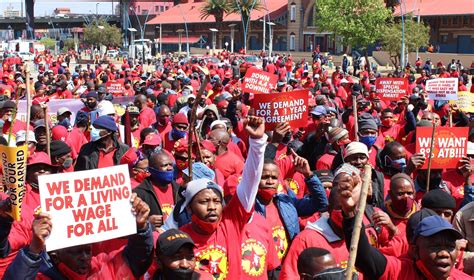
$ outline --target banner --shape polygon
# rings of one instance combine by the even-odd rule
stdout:
[[[278,76],[258,69],[254,67],[248,69],[244,78],[242,85],[242,91],[246,93],[260,94],[261,93],[269,94],[272,90],[276,88],[276,84],[278,80]]]
[[[430,100],[457,100],[458,84],[458,78],[439,78],[437,79],[426,80],[426,91]]]
[[[26,191],[25,185],[26,173],[26,167],[28,146],[24,145],[19,147],[11,147],[0,145],[0,152],[2,161],[3,173],[2,182],[4,186],[4,190],[8,190],[8,194],[12,204],[11,215],[15,221],[19,221],[21,216],[21,204]]]
[[[98,242],[129,235],[136,233],[136,220],[131,211],[131,205],[130,201],[131,193],[130,178],[127,164],[112,167],[62,174],[43,175],[39,177],[39,187],[42,211],[51,214],[53,226],[50,236],[46,241],[46,250],[50,251],[68,247]]]
[[[106,88],[107,92],[112,94],[113,95],[122,94],[124,91],[124,83],[119,81],[112,80],[106,82]]]
[[[404,78],[377,78],[375,83],[377,95],[380,99],[387,102],[400,100],[401,97],[406,95],[408,90],[408,80]]]
[[[433,169],[438,169],[455,168],[461,158],[467,154],[467,147],[469,128],[467,127],[437,127],[434,136],[434,142],[431,167]],[[433,127],[416,127],[416,153],[423,153],[426,158],[425,164],[423,165],[422,169],[427,169],[428,165],[428,160],[431,146],[430,144]]]
[[[259,117],[263,117],[265,121],[265,130],[273,130],[278,123],[284,122],[288,122],[292,128],[306,127],[308,120],[308,90],[296,90],[298,91],[267,94],[255,94],[252,105],[255,110],[255,115]]]
[[[454,100],[449,101],[450,104],[457,104],[460,110],[464,111],[462,112],[473,113],[474,111],[474,93],[472,93],[467,91],[463,91],[457,93],[458,100],[452,101]]]

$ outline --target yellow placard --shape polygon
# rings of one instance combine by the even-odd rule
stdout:
[[[12,207],[10,215],[17,221],[19,221],[21,216],[21,206],[26,190],[25,184],[26,180],[26,172],[27,156],[28,146],[24,145],[19,147],[11,147],[0,145],[0,152],[3,170],[3,180],[5,188],[10,198],[12,205]]]
[[[473,107],[474,101],[474,93],[473,93],[466,91],[461,91],[463,92],[458,92],[458,100],[450,100],[449,103],[452,104],[457,104],[460,110],[471,113],[474,112],[474,105]]]

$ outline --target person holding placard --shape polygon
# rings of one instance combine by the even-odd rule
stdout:
[[[132,211],[136,217],[137,234],[130,236],[126,247],[107,254],[103,253],[92,257],[92,244],[87,244],[61,249],[45,253],[45,242],[51,231],[54,222],[47,213],[36,213],[32,227],[33,235],[29,246],[22,249],[7,269],[3,279],[95,279],[135,279],[143,275],[151,264],[153,252],[153,246],[152,227],[148,221],[149,206],[133,193],[130,200]]]

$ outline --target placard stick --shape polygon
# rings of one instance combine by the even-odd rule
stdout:
[[[437,124],[433,121],[432,133],[430,143],[430,151],[428,161],[427,174],[427,178],[426,182],[427,182],[426,188],[426,192],[429,192],[430,175],[431,171],[432,155],[433,154],[434,140],[436,125]]]
[[[48,109],[47,105],[45,106],[43,106],[44,114],[44,118],[46,133],[47,143],[46,147],[46,151],[49,157],[50,155],[50,146],[51,138],[49,124]]]
[[[345,280],[352,280],[352,271],[354,270],[356,257],[357,257],[357,252],[361,229],[362,229],[362,223],[365,211],[367,198],[368,194],[369,184],[371,180],[372,167],[367,163],[364,167],[364,175],[362,180],[362,184],[360,198],[359,200],[357,213],[355,217],[355,222],[351,240],[348,264],[346,269]]]
[[[449,127],[453,127],[453,119],[452,114],[452,110],[451,106],[448,110],[449,122]]]
[[[29,132],[30,126],[31,106],[31,91],[30,74],[30,70],[28,64],[26,64],[25,73],[26,71],[26,99],[27,103],[26,108],[27,106],[26,119],[26,132],[25,141],[26,145],[29,145]]]
[[[357,105],[357,101],[356,99],[357,97],[353,95],[352,98],[353,104],[354,122],[355,140],[355,141],[359,141],[358,130],[358,118]]]

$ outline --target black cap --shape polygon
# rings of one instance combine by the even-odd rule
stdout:
[[[321,182],[332,182],[334,179],[334,177],[331,171],[329,170],[317,170],[316,173],[317,176]]]
[[[453,196],[441,189],[433,189],[424,195],[422,199],[421,204],[423,208],[436,209],[455,209],[456,207],[456,202]]]
[[[174,255],[185,245],[190,245],[193,247],[195,246],[194,242],[188,234],[179,230],[175,229],[170,229],[159,235],[156,245],[156,255],[161,255],[170,256]]]
[[[8,100],[4,102],[2,106],[2,109],[9,108],[16,108],[16,103],[10,100]]]
[[[59,140],[52,140],[50,144],[50,155],[51,157],[60,156],[64,155],[72,151],[70,147],[64,142]]]

